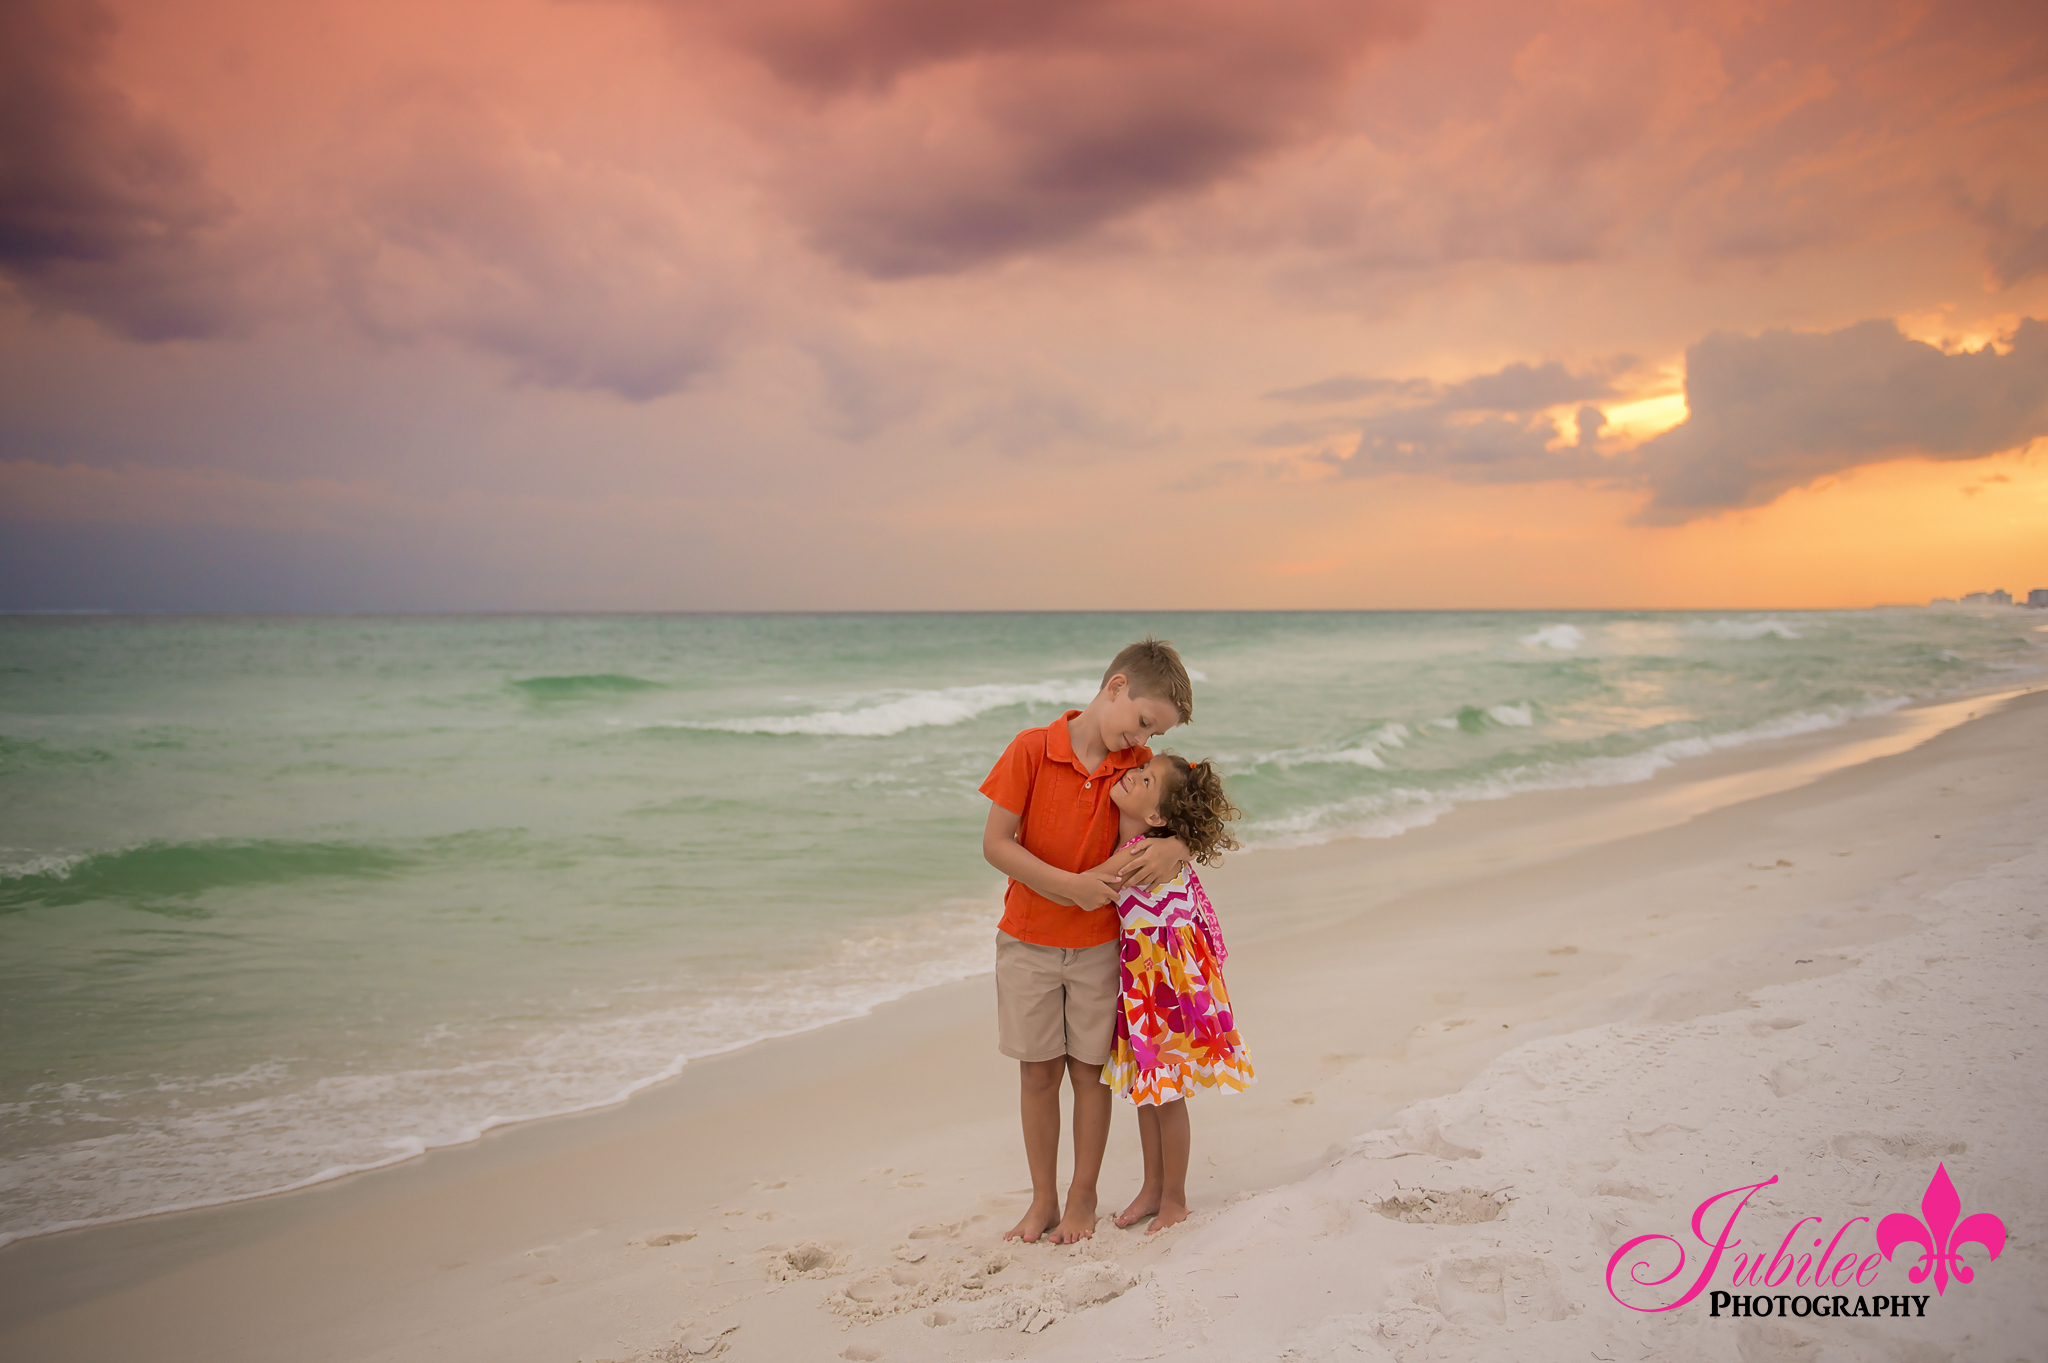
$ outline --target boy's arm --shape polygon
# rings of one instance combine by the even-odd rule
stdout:
[[[983,851],[989,864],[1046,898],[1085,909],[1101,909],[1115,897],[1116,887],[1104,868],[1078,873],[1065,872],[1046,863],[1024,848],[1016,839],[1022,816],[993,802],[984,832]]]

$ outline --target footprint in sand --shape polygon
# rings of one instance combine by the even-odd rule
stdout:
[[[1622,1198],[1653,1205],[1659,1203],[1661,1199],[1657,1193],[1642,1185],[1624,1180],[1602,1180],[1594,1189],[1595,1196]]]
[[[958,1235],[960,1231],[973,1222],[987,1219],[983,1215],[977,1214],[957,1222],[937,1225],[921,1225],[910,1231],[907,1238],[912,1240],[927,1239],[948,1238]]]
[[[1968,1153],[1968,1142],[1928,1133],[1905,1133],[1888,1135],[1867,1131],[1853,1131],[1836,1135],[1830,1144],[1839,1157],[1861,1163],[1874,1160],[1919,1161],[1956,1157]]]
[[[1641,1132],[1625,1129],[1623,1134],[1631,1146],[1638,1151],[1648,1153],[1663,1152],[1683,1144],[1686,1137],[1697,1133],[1697,1129],[1674,1123],[1665,1123],[1649,1131]]]
[[[1571,1311],[1557,1268],[1544,1260],[1529,1254],[1504,1253],[1485,1255],[1454,1255],[1431,1265],[1438,1308],[1453,1325],[1494,1326],[1505,1324],[1511,1331],[1540,1322],[1563,1321]]]
[[[1814,1085],[1832,1079],[1832,1075],[1817,1069],[1807,1062],[1795,1060],[1782,1063],[1772,1069],[1767,1080],[1772,1093],[1779,1098],[1786,1098]]]
[[[695,1238],[697,1233],[693,1230],[677,1230],[650,1233],[637,1240],[629,1241],[628,1245],[642,1245],[652,1248],[663,1248],[686,1242]]]
[[[1426,1189],[1407,1190],[1372,1203],[1372,1210],[1384,1217],[1410,1224],[1468,1225],[1494,1221],[1500,1217],[1506,1205],[1495,1193],[1467,1187],[1449,1191]]]
[[[681,1327],[671,1346],[657,1354],[634,1354],[634,1360],[656,1360],[685,1359],[714,1356],[725,1352],[729,1345],[728,1337],[740,1328],[737,1324],[720,1327],[690,1323]]]
[[[822,1278],[834,1275],[844,1268],[848,1256],[836,1253],[830,1246],[814,1241],[804,1241],[792,1247],[775,1251],[768,1261],[767,1272],[772,1281],[786,1281],[801,1278]]]

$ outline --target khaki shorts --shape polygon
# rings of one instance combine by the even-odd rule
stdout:
[[[1080,950],[1027,943],[1001,931],[997,932],[996,969],[999,1049],[1007,1056],[1022,1061],[1045,1061],[1070,1056],[1085,1064],[1104,1065],[1110,1056],[1120,987],[1120,954],[1117,940]]]

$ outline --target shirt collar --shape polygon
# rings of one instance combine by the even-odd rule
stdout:
[[[1072,719],[1081,714],[1081,710],[1069,710],[1047,728],[1047,753],[1052,760],[1064,762],[1091,778],[1096,774],[1082,767],[1073,748],[1068,724]],[[1141,745],[1133,748],[1111,751],[1105,760],[1104,766],[1111,772],[1118,772],[1149,762],[1151,755],[1149,748]]]

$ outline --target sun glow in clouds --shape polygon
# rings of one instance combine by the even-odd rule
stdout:
[[[1640,442],[1683,424],[1689,414],[1685,394],[1681,391],[1609,405],[1603,409],[1607,419],[1606,430],[1634,442]]]
[[[1889,460],[2006,458],[2048,432],[2048,380],[2025,319],[2048,317],[2037,31],[2020,11],[1702,4],[1684,7],[1461,0],[1359,6],[1292,0],[1251,12],[1149,0],[925,7],[888,0],[627,0],[600,6],[509,0],[483,29],[454,1],[26,0],[0,8],[0,74],[17,103],[14,189],[0,212],[0,607],[159,609],[592,608],[1056,608],[1100,601],[1103,520],[1138,514],[1204,535],[1154,590],[1161,606],[1326,607],[1489,605],[1812,605],[1950,594],[1952,580],[2048,584],[2048,517],[2011,468],[1857,527],[1849,558],[1767,578],[1746,565],[1804,560],[1792,498],[1875,514],[1876,499],[1828,491]],[[1028,573],[990,550],[1028,522],[1036,556]],[[1725,564],[1698,574],[1671,566],[1711,539]],[[1883,158],[1843,154],[1871,127],[1890,129]]]

